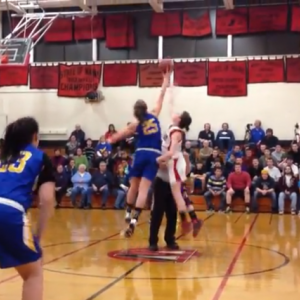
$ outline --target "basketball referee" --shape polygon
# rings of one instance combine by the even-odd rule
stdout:
[[[172,194],[171,187],[169,181],[169,177],[167,168],[165,164],[161,164],[156,178],[154,182],[153,189],[153,194],[154,200],[153,207],[151,215],[150,232],[149,243],[149,250],[154,251],[158,251],[158,237],[159,229],[161,225],[164,214],[166,214],[166,218],[167,220],[164,238],[168,249],[173,250],[178,250],[180,246],[176,243],[175,232],[176,234],[177,214],[177,207],[174,199]],[[190,163],[189,159],[188,154],[184,154],[187,166],[187,175],[190,171]]]

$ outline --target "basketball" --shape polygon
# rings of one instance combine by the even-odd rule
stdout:
[[[161,60],[159,62],[159,68],[163,71],[161,72],[166,73],[168,71],[172,71],[173,69],[173,60],[169,58]]]
[[[1,58],[1,64],[5,64],[8,63],[8,56],[6,55],[2,55]]]

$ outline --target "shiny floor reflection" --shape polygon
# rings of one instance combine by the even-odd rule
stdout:
[[[119,234],[124,227],[122,211],[104,211],[58,210],[52,220],[44,239],[45,300],[90,300],[94,299],[129,300],[183,300],[187,299],[192,300],[233,300],[237,299],[250,300],[270,299],[277,300],[287,297],[291,300],[299,300],[300,268],[300,217],[288,215],[281,216],[266,214],[253,215],[237,214],[228,215],[216,214],[209,216],[202,212],[197,214],[206,221],[204,227],[197,238],[193,238],[191,234],[177,239],[183,251],[172,254],[164,251],[159,253],[155,261],[149,262],[149,254],[142,249],[147,248],[148,228],[148,213],[144,213],[134,237],[128,241]],[[0,270],[0,300],[20,299],[21,281],[12,270]],[[31,216],[34,221],[38,211],[33,210]],[[160,240],[163,247],[163,235],[161,231]]]

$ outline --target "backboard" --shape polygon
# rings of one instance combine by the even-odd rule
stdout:
[[[0,40],[0,56],[6,55],[8,58],[8,63],[6,63],[10,65],[13,64],[28,64],[29,62],[29,52],[31,48],[32,40],[27,38],[13,38],[9,39],[4,39]]]

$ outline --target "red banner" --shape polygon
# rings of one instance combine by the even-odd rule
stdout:
[[[260,83],[279,82],[283,82],[284,80],[284,63],[283,59],[276,59],[272,60],[268,59],[269,60],[249,60],[248,63],[248,82],[251,83]]]
[[[137,64],[135,63],[117,63],[113,64],[104,64],[103,73],[103,86],[108,87],[130,86],[136,86],[137,84]]]
[[[58,87],[58,66],[31,66],[30,69],[30,89],[57,89]]]
[[[279,6],[269,6],[249,7],[249,32],[258,32],[279,31],[283,31],[287,30],[288,18],[288,5],[283,5]]]
[[[88,65],[71,65],[59,64],[59,77],[58,96],[67,97],[85,97],[88,92],[95,91],[97,90],[100,82],[102,66],[100,64]]]
[[[97,15],[93,17],[75,17],[74,22],[74,36],[75,40],[82,40],[101,39],[105,37],[104,31],[103,20],[103,19],[101,15]]]
[[[139,67],[139,87],[159,87],[162,85],[163,79],[163,75],[161,70],[158,65],[159,64],[153,63],[148,63],[144,64],[140,64]]]
[[[286,81],[290,83],[299,83],[300,81],[300,57],[296,57],[298,58],[286,58]]]
[[[248,33],[248,12],[247,8],[236,8],[233,10],[217,9],[216,16],[216,35],[221,36],[233,35],[244,34]]]
[[[164,13],[153,13],[152,15],[151,26],[150,30],[151,36],[161,36],[165,37],[176,36],[181,35],[181,17],[179,12],[168,12]]]
[[[207,84],[206,75],[206,63],[207,62],[204,61],[200,62],[185,62],[175,63],[174,66],[174,85],[178,86],[191,87],[200,86],[204,86]]]
[[[291,24],[291,31],[296,32],[300,32],[300,7],[298,6],[294,6],[292,7]]]
[[[106,48],[135,48],[135,41],[134,28],[133,19],[131,15],[127,14],[117,14],[113,15],[108,15],[105,20],[106,28]]]
[[[29,35],[37,24],[38,20],[38,19],[34,21],[30,21],[26,24],[27,25],[21,28],[23,29],[18,30],[17,38],[25,38],[29,37]],[[12,28],[15,29],[19,22],[22,18],[16,17],[14,17],[10,20],[12,20]],[[41,34],[37,34],[33,39],[34,41],[38,39],[40,35]],[[35,32],[37,32],[38,31],[40,27],[38,26]]]
[[[62,18],[58,17],[58,18],[54,20],[51,26],[46,32],[44,36],[44,41],[49,42],[57,42],[72,41],[73,37],[72,30],[72,18]],[[44,20],[44,25],[48,24],[47,23],[47,19],[45,22]]]
[[[230,97],[247,96],[246,70],[246,61],[226,61],[224,62],[208,62],[208,95],[213,96]]]
[[[200,14],[198,12],[194,17],[193,12],[184,12],[183,17],[183,19],[182,36],[193,37],[200,37],[210,35],[212,34],[209,12],[205,11]]]
[[[22,65],[3,65],[3,63],[0,67],[0,85],[1,87],[6,86],[16,86],[27,85],[28,83],[28,66]]]

